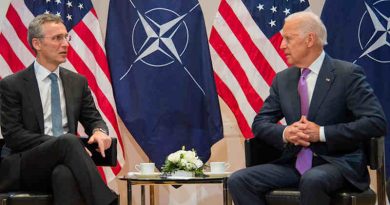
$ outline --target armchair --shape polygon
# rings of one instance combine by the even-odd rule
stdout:
[[[14,192],[0,193],[0,205],[52,205],[52,196],[50,193],[46,193],[26,192],[21,191],[19,192]],[[91,145],[87,144],[87,138],[81,137],[81,142],[93,153],[92,158],[97,166],[116,166],[117,162],[117,139],[112,137],[112,144],[110,148],[105,151],[106,156],[104,159],[95,149],[97,145]],[[0,152],[4,143],[4,139],[0,139]]]
[[[374,205],[378,198],[378,205],[386,205],[386,199],[384,157],[384,137],[372,138],[366,143],[366,151],[368,159],[368,164],[371,170],[375,170],[377,177],[377,194],[370,188],[362,192],[354,192],[347,190],[342,190],[333,195],[331,203],[333,205]],[[245,150],[246,166],[248,167],[269,162],[277,158],[281,155],[280,151],[268,145],[256,138],[245,140]],[[268,205],[299,205],[300,192],[296,189],[286,188],[284,189],[276,189],[266,194],[266,200]]]

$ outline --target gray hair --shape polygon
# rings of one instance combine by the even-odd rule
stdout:
[[[28,42],[32,49],[36,52],[36,51],[32,44],[32,39],[35,38],[40,38],[44,37],[42,31],[42,25],[49,22],[60,23],[64,24],[63,23],[63,20],[59,16],[52,14],[43,14],[36,16],[29,25],[28,30],[28,34],[27,38]]]
[[[300,11],[302,12],[297,12],[292,14],[285,18],[285,22],[292,20],[297,19],[300,21],[300,29],[302,32],[302,34],[306,34],[310,32],[314,32],[317,35],[320,42],[322,46],[327,45],[327,31],[325,26],[321,19],[317,15],[312,12],[308,11]]]

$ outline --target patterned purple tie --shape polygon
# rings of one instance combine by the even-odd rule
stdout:
[[[300,96],[301,108],[301,115],[307,116],[309,109],[309,103],[308,90],[306,80],[307,75],[310,73],[310,69],[304,68],[301,75],[300,79],[298,83],[298,92]],[[312,160],[313,154],[310,148],[307,148],[303,147],[300,151],[297,156],[296,164],[295,165],[297,170],[298,170],[301,175],[305,172],[312,167]]]

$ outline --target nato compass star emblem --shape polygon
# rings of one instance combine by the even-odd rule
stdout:
[[[204,91],[196,80],[184,65],[181,57],[185,52],[190,38],[188,28],[184,18],[196,8],[199,4],[197,4],[185,14],[181,15],[172,10],[165,8],[154,8],[142,13],[138,11],[132,0],[128,0],[137,11],[138,19],[133,26],[131,40],[132,38],[132,47],[136,57],[134,61],[124,74],[121,76],[120,80],[127,76],[135,63],[143,63],[154,68],[163,68],[175,62],[179,63],[204,95]]]
[[[180,56],[183,54],[188,43],[188,31],[186,23],[182,19],[188,14],[181,15],[181,16],[174,12],[174,11],[162,8],[157,8],[150,10],[143,15],[137,11],[139,19],[136,22],[133,28],[132,37],[132,45],[134,51],[138,56],[135,62],[139,61],[139,60],[148,65],[155,67],[162,67],[168,65],[172,63],[176,60],[181,63],[182,63]],[[170,20],[161,24],[157,23],[155,20],[148,16],[148,14],[152,14],[149,16],[159,16],[157,15],[151,15],[154,13],[168,13],[171,17],[173,13],[173,19]],[[144,59],[144,58],[153,54],[158,51],[170,59],[163,62],[153,63],[150,61],[154,59]],[[180,55],[178,50],[180,45],[174,43],[173,39],[177,33],[178,33],[186,38],[184,48],[179,49],[181,50]],[[146,40],[138,39],[141,35],[137,35],[140,29],[145,32],[146,36]],[[135,45],[136,42],[143,42],[144,43],[140,46]],[[178,32],[179,28],[181,31]]]
[[[382,63],[390,63],[389,55],[381,55],[378,53],[390,53],[390,0],[380,0],[370,5],[365,2],[366,12],[362,16],[359,25],[358,37],[360,46],[363,52],[359,58],[366,56],[377,62]],[[370,33],[367,29],[372,28]]]

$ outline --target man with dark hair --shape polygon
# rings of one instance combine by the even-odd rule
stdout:
[[[292,187],[298,187],[301,193],[300,200],[302,205],[329,205],[331,193],[343,187],[352,187],[362,191],[369,187],[369,178],[363,144],[371,137],[379,137],[385,135],[387,125],[382,108],[366,79],[362,68],[354,64],[334,59],[324,53],[323,47],[326,43],[326,29],[319,17],[310,12],[298,12],[287,17],[282,31],[283,40],[280,47],[286,55],[287,61],[292,67],[278,73],[275,78],[270,89],[270,93],[261,110],[255,117],[252,128],[255,137],[283,151],[281,158],[273,162],[244,169],[232,174],[228,181],[228,186],[236,205],[265,205],[264,195],[275,188]],[[277,124],[284,117],[288,125]]]
[[[13,190],[53,192],[54,204],[59,205],[76,205],[80,204],[97,205],[105,205],[117,203],[117,197],[107,186],[100,176],[90,156],[90,152],[84,147],[76,135],[78,122],[82,124],[86,132],[90,137],[88,143],[96,143],[99,151],[104,158],[104,151],[111,146],[111,139],[108,135],[108,129],[95,105],[85,77],[58,66],[66,61],[70,38],[61,18],[51,14],[44,14],[36,17],[30,24],[28,30],[28,42],[36,54],[36,60],[28,68],[7,77],[0,81],[1,105],[1,127],[6,146],[2,150],[0,170],[0,192]]]

